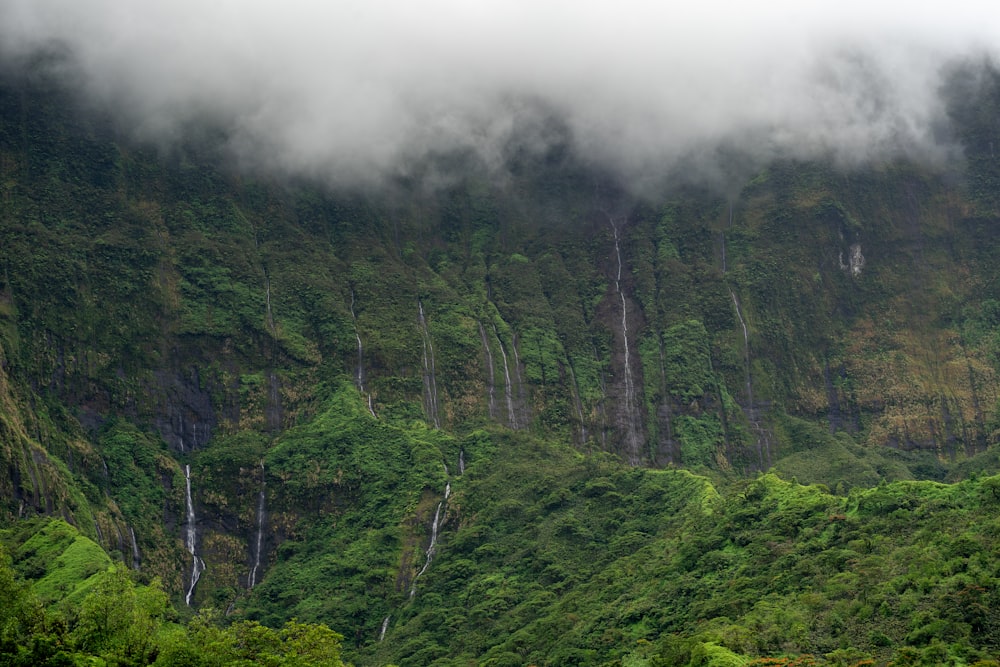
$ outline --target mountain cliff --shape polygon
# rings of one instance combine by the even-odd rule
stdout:
[[[213,607],[274,625],[291,618],[330,624],[362,655],[427,664],[440,655],[398,648],[425,626],[476,633],[452,618],[426,619],[450,595],[464,595],[476,618],[546,624],[529,613],[534,588],[499,575],[518,557],[531,562],[534,585],[565,593],[561,614],[568,619],[573,596],[591,587],[635,622],[676,633],[692,629],[666,614],[646,621],[649,599],[620,601],[599,554],[629,556],[616,567],[639,567],[642,550],[675,549],[678,561],[654,576],[677,577],[714,552],[721,572],[737,565],[722,543],[739,539],[760,516],[733,516],[725,529],[697,529],[720,495],[768,470],[826,490],[806,491],[814,510],[778,541],[807,530],[828,549],[844,525],[889,513],[866,487],[898,480],[952,481],[996,469],[1000,356],[1000,165],[992,147],[999,144],[1000,79],[995,71],[953,77],[951,120],[964,159],[946,168],[896,161],[845,169],[821,162],[777,161],[724,191],[685,184],[651,195],[576,157],[567,142],[552,141],[539,150],[511,147],[502,176],[462,153],[441,155],[424,178],[401,178],[379,190],[350,190],[233,167],[225,155],[224,129],[205,126],[169,146],[147,145],[121,133],[113,118],[87,108],[43,68],[4,73],[0,93],[0,516],[7,525],[38,515],[61,517],[145,577],[157,576],[179,607]],[[783,503],[784,483],[769,476],[744,492]],[[501,538],[504,526],[554,549],[541,556]],[[746,609],[704,609],[689,601],[699,619],[732,616]],[[500,644],[490,629],[466,658],[470,660]],[[543,635],[567,632],[556,622]]]

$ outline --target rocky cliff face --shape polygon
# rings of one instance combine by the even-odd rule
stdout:
[[[833,442],[916,453],[882,475],[942,475],[948,463],[972,456],[996,441],[1000,307],[995,163],[981,148],[995,130],[963,107],[955,111],[969,158],[964,175],[946,177],[906,163],[843,172],[823,164],[772,164],[730,197],[688,188],[638,200],[605,175],[578,165],[563,150],[530,157],[501,185],[474,171],[431,192],[402,184],[380,195],[333,192],[308,183],[277,183],[230,171],[215,158],[210,141],[162,153],[118,138],[112,125],[82,113],[51,80],[7,77],[0,90],[0,382],[4,518],[36,513],[60,514],[180,592],[188,588],[184,465],[190,465],[205,573],[192,599],[232,602],[278,558],[278,545],[320,525],[332,534],[360,507],[393,492],[401,495],[381,519],[390,553],[411,554],[384,565],[395,581],[412,582],[428,521],[470,438],[516,431],[612,453],[634,466],[680,466],[728,475],[779,467],[819,481],[852,483],[851,473],[802,464],[804,452],[826,457]],[[319,427],[346,429],[344,414],[361,421],[363,447]],[[387,482],[372,458],[393,456],[406,479]],[[260,537],[261,490],[268,519]],[[977,103],[996,99],[990,86]]]

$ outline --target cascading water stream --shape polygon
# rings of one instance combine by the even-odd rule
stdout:
[[[380,629],[378,642],[382,642],[383,641],[388,628],[391,616],[386,616],[383,621]]]
[[[129,525],[129,531],[131,540],[132,552],[132,565],[133,569],[138,570],[140,569],[141,555],[138,547],[137,540],[134,529]]]
[[[204,562],[198,556],[196,550],[196,518],[192,499],[190,465],[185,464],[186,501],[187,513],[186,536],[186,546],[192,557],[192,566],[190,583],[185,598],[186,605],[190,606],[195,587],[205,567]]]
[[[356,385],[360,392],[364,393],[364,379],[363,356],[363,346],[357,326],[357,321],[354,309],[355,299],[354,291],[352,289],[351,294],[350,311],[354,325],[357,345],[357,360],[355,378]]]
[[[432,530],[429,545],[425,553],[426,556],[425,563],[415,576],[411,588],[409,596],[411,598],[415,597],[417,579],[424,574],[430,565],[436,550],[436,545],[441,511],[444,501],[438,503],[432,523]]]
[[[422,306],[422,302],[418,299],[418,313],[423,345],[423,366],[425,401],[426,407],[435,428],[440,428],[438,404],[438,399],[435,376],[436,372],[434,353],[433,347]]]
[[[269,278],[265,271],[265,300],[266,322],[269,330],[273,337],[276,337],[276,330],[271,305],[271,295]]]
[[[496,418],[495,381],[495,374],[493,357],[484,327],[480,321],[479,328],[482,342],[486,358],[488,375],[488,408],[490,419]]]
[[[753,396],[753,388],[751,368],[751,356],[750,352],[748,330],[739,301],[731,288],[728,288],[743,332],[744,342],[745,372],[745,385],[747,397],[747,416],[753,429],[757,434],[757,443],[759,463],[763,470],[770,461],[770,445],[767,434],[761,426]]]
[[[366,391],[365,387],[364,356],[362,341],[359,332],[354,308],[355,300],[355,294],[352,288],[351,293],[350,311],[354,326],[357,345],[357,360],[355,378],[355,383],[360,393],[366,397],[368,410],[373,417],[376,417],[373,407],[371,394]]]
[[[621,322],[624,353],[624,386],[625,392],[624,403],[626,423],[626,448],[630,465],[638,465],[640,444],[638,432],[635,391],[631,362],[631,354],[629,340],[627,303],[625,295],[621,288],[622,262],[620,246],[620,236],[618,226],[613,217],[608,216],[609,222],[613,232],[614,245],[617,263],[615,278],[615,289],[620,298],[622,313]]]
[[[518,429],[518,424],[514,404],[511,379],[508,364],[508,358],[503,343],[499,336],[498,331],[494,324],[494,332],[502,355],[505,383],[505,399],[507,404],[509,424],[512,429]]]
[[[753,412],[753,403],[752,384],[750,368],[750,353],[749,346],[748,329],[742,314],[741,308],[738,300],[732,289],[729,289],[735,310],[742,328],[744,341],[745,379],[745,385],[748,398],[749,410]]]
[[[248,589],[253,589],[257,582],[257,575],[259,571],[262,558],[263,538],[263,533],[265,521],[266,502],[265,487],[265,471],[263,462],[261,462],[261,488],[258,495],[256,526],[255,552],[254,563],[248,575]]]
[[[446,482],[443,500],[438,503],[431,526],[431,538],[427,549],[425,553],[426,557],[424,565],[414,577],[409,596],[411,598],[415,597],[417,579],[424,574],[429,567],[436,552],[437,539],[440,526],[443,519],[442,514],[442,510],[446,508],[447,501],[451,492],[450,482]]]
[[[464,474],[465,466],[464,449],[460,449],[458,465],[459,473],[460,476]]]
[[[758,412],[753,393],[752,364],[751,350],[749,344],[749,333],[747,324],[743,314],[741,305],[733,289],[727,286],[742,330],[744,342],[745,390],[747,398],[746,414],[752,429],[756,434],[759,464],[762,470],[770,464],[770,443],[767,431],[761,425]],[[722,271],[725,276],[727,270],[727,263],[725,244],[725,231],[723,231],[722,242]],[[730,201],[729,208],[728,230],[732,228],[734,220],[732,203]]]

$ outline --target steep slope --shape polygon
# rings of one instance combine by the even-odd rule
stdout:
[[[442,529],[480,530],[480,520],[541,502],[516,484],[509,497],[461,495],[463,466],[488,466],[507,441],[552,453],[534,464],[552,476],[545,493],[569,493],[558,476],[570,442],[600,467],[604,452],[634,468],[684,467],[721,481],[775,468],[804,482],[822,482],[840,493],[885,479],[930,478],[995,466],[1000,308],[995,160],[985,147],[996,139],[997,75],[957,80],[956,133],[967,146],[966,173],[944,175],[913,164],[883,164],[846,172],[823,164],[773,163],[729,198],[690,187],[639,200],[611,176],[575,160],[568,142],[534,154],[513,154],[503,179],[458,154],[440,160],[463,174],[434,188],[403,181],[377,193],[344,192],[307,182],[284,182],[227,167],[218,130],[199,128],[178,145],[157,149],[118,135],[113,121],[85,110],[43,69],[4,76],[0,90],[0,441],[4,522],[44,513],[61,516],[146,576],[158,576],[182,607],[215,606],[277,623],[293,616],[330,623],[358,648],[376,642],[385,619],[416,614],[424,585],[450,566],[432,547]],[[565,524],[534,526],[587,544],[597,499]],[[696,484],[686,473],[635,472],[636,479]],[[612,529],[604,537],[639,548],[644,539]],[[602,482],[589,469],[573,471],[576,486]],[[638,506],[632,509],[651,524],[667,520]],[[542,567],[539,582],[562,580]]]

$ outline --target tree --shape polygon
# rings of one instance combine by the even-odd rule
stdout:
[[[92,592],[83,600],[77,624],[73,631],[72,636],[78,648],[82,651],[100,656],[116,664],[129,665],[144,665],[152,661],[157,649],[156,636],[168,608],[168,597],[161,589],[158,579],[145,587],[136,587],[124,565],[118,563],[107,570]]]
[[[23,654],[28,639],[41,618],[41,611],[37,602],[31,594],[27,585],[16,580],[6,551],[0,545],[0,664],[16,663],[18,654]]]

